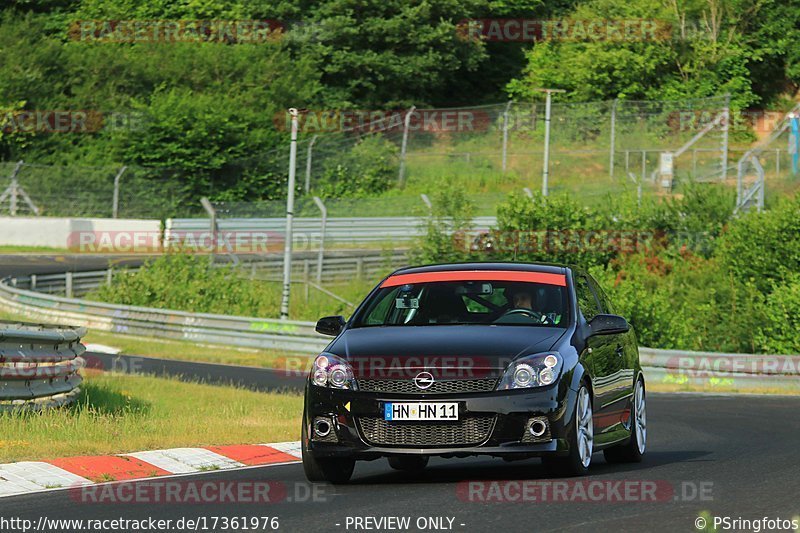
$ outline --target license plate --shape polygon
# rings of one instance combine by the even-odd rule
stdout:
[[[454,402],[440,402],[436,403],[432,402],[421,403],[401,402],[388,402],[384,404],[384,419],[387,421],[426,421],[430,420],[441,421],[458,421],[458,403]]]

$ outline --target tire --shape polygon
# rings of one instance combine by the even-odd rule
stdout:
[[[303,419],[303,426],[301,432],[301,445],[303,466],[305,475],[308,481],[313,482],[329,482],[333,484],[341,484],[349,481],[354,470],[355,463],[355,459],[339,458],[334,459],[326,458],[317,458],[308,448],[308,442],[306,424],[306,418],[304,414]]]
[[[388,460],[390,467],[396,470],[408,472],[418,472],[424,469],[427,465],[429,461],[429,456],[417,456],[411,455],[409,456],[392,456],[388,458]]]
[[[639,379],[634,389],[634,394],[631,406],[631,436],[627,443],[604,450],[604,455],[607,462],[612,463],[636,463],[641,462],[646,450],[646,397],[643,379]]]
[[[568,437],[569,453],[566,457],[543,456],[543,463],[552,473],[562,477],[569,477],[585,475],[588,471],[591,461],[593,450],[593,439],[592,398],[586,386],[582,384],[577,394],[574,416],[574,426]]]

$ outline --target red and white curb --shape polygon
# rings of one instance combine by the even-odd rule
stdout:
[[[201,448],[180,448],[149,451],[107,456],[83,456],[32,462],[20,462],[0,465],[0,497],[9,496],[51,489],[64,488],[114,481],[124,481],[247,467],[293,463],[301,460],[300,442],[284,442],[271,444],[212,446]]]

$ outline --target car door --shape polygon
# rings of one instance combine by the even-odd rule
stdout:
[[[617,342],[616,335],[596,335],[585,338],[585,346],[582,358],[590,367],[592,374],[593,395],[594,399],[594,422],[595,428],[599,434],[616,422],[607,418],[604,406],[609,405],[613,398],[613,388],[611,384],[615,377],[617,359],[616,350]],[[600,301],[592,287],[586,274],[579,271],[573,271],[573,278],[575,285],[576,297],[580,313],[579,320],[588,323],[597,315],[603,312]],[[587,333],[591,330],[587,327],[579,328]]]
[[[635,346],[635,337],[632,331],[606,336],[610,344],[609,349],[613,353],[605,363],[604,373],[609,381],[604,384],[603,403],[601,407],[607,409],[610,418],[617,413],[622,417],[627,413],[628,400],[632,393],[634,365],[633,358],[637,352]],[[606,314],[616,314],[614,307],[601,287],[591,276],[587,275],[588,283],[598,299],[602,312]]]

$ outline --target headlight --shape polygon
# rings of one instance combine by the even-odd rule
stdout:
[[[316,385],[322,387],[328,387],[340,389],[356,389],[355,381],[352,369],[348,363],[343,359],[332,354],[323,353],[315,359],[311,375],[312,382]]]
[[[532,388],[546,386],[555,382],[560,375],[562,364],[562,357],[556,352],[526,356],[516,359],[510,363],[498,385],[497,390]]]

